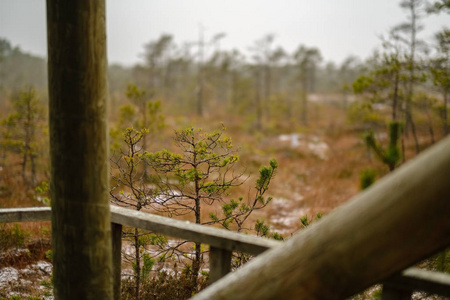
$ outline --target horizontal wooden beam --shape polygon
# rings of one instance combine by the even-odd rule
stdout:
[[[180,238],[191,241],[210,245],[214,247],[231,251],[240,251],[251,254],[257,255],[271,248],[281,244],[281,242],[264,238],[234,232],[230,231],[197,224],[186,221],[182,221],[143,212],[136,211],[115,206],[110,206],[112,223],[119,224],[144,229],[169,236]],[[31,208],[14,208],[0,209],[0,221],[5,223],[10,222],[44,221],[51,221],[51,207],[33,207]]]
[[[236,271],[229,274],[193,297],[192,300],[241,299],[344,299],[390,277],[417,262],[428,257],[450,245],[450,183],[450,136],[424,152],[392,173],[384,177],[371,187],[312,225],[296,234],[284,243],[282,247],[276,247],[260,255]]]
[[[156,215],[138,211],[135,211],[115,206],[111,206],[112,222],[132,227],[144,229],[165,235],[184,239],[190,241],[207,244],[217,248],[233,251],[240,251],[251,254],[257,255],[271,248],[282,244],[278,241],[230,231],[197,224],[186,221],[182,221]]]
[[[0,209],[0,223],[21,222],[51,221],[51,207],[28,207],[26,208],[10,208]]]

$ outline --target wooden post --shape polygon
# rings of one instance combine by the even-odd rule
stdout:
[[[209,278],[210,284],[218,280],[223,277],[230,272],[231,268],[231,262],[232,252],[227,250],[210,246],[209,258],[210,262],[210,273]]]
[[[109,158],[107,138],[107,75],[105,13],[105,0],[47,0],[48,70],[49,80],[50,149],[52,166],[51,175],[53,270],[55,299],[113,299],[113,277],[111,231],[109,203]]]
[[[235,272],[231,273],[193,297],[192,300],[239,299],[344,299],[376,283],[384,280],[422,259],[426,258],[450,245],[450,183],[450,136],[421,154],[417,158],[391,173],[344,205],[286,241],[283,245],[269,250],[254,259]]]
[[[412,292],[414,292],[410,289],[406,289],[397,287],[389,284],[390,283],[385,283],[384,285],[383,283],[382,296],[382,300],[411,300],[412,298]]]
[[[111,223],[112,235],[112,240],[113,262],[113,268],[114,272],[113,277],[114,300],[121,300],[121,275],[122,253],[122,224]]]

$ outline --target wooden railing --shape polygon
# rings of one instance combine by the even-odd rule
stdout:
[[[370,188],[306,229],[299,232],[285,242],[281,242],[242,234],[117,207],[111,206],[115,291],[116,300],[120,298],[121,234],[123,225],[144,229],[170,236],[210,245],[210,278],[214,283],[192,298],[196,299],[343,299],[364,290],[376,283],[384,283],[383,299],[410,299],[413,290],[421,290],[450,297],[450,275],[415,269],[404,269],[450,246],[450,138],[447,138],[395,172],[385,177]],[[48,221],[51,217],[50,208],[20,208],[0,209],[0,222]],[[229,275],[232,251],[240,251],[259,256]]]
[[[210,280],[214,282],[227,274],[230,270],[231,255],[232,251],[239,251],[255,255],[259,254],[271,248],[280,246],[282,242],[267,239],[199,225],[193,223],[181,221],[113,206],[111,206],[112,227],[115,274],[115,297],[120,300],[121,252],[122,225],[144,229],[170,236],[210,245]],[[412,291],[417,290],[440,295],[450,297],[450,276],[443,273],[433,272],[415,268],[410,268],[398,275],[394,276],[383,282],[383,299],[387,300],[394,299],[411,299]],[[4,223],[13,222],[50,221],[51,217],[51,211],[49,207],[33,207],[29,208],[16,208],[0,209],[0,222]],[[410,298],[405,298],[406,294]]]
[[[210,282],[216,281],[225,275],[230,272],[231,260],[231,255],[233,251],[238,251],[254,255],[257,255],[282,243],[278,241],[253,236],[196,224],[138,211],[123,208],[115,206],[110,206],[111,211],[113,246],[113,255],[115,271],[114,278],[114,284],[116,300],[120,294],[121,264],[122,226],[123,225],[147,230],[172,237],[179,238],[195,242],[206,244],[210,246],[209,252],[210,272],[209,278]],[[51,221],[51,207],[31,207],[29,208],[14,208],[0,209],[0,223],[21,222]]]

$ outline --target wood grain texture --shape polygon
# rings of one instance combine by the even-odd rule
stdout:
[[[281,246],[274,248],[262,254],[235,272],[229,274],[192,298],[195,300],[234,299],[343,299],[391,276],[396,273],[450,245],[450,136],[397,170],[305,230],[295,235]]]
[[[115,206],[111,206],[111,214],[112,222],[132,227],[144,229],[173,237],[181,238],[190,241],[207,244],[217,248],[224,249],[231,251],[240,251],[251,254],[260,254],[268,249],[282,244],[281,242],[264,238],[248,235],[201,225],[185,221],[182,221],[143,212],[123,208]]]
[[[49,100],[51,168],[52,232],[55,299],[113,299],[111,228],[109,205],[109,164],[107,134],[107,105],[105,4],[105,0],[47,0],[48,71],[49,77]]]

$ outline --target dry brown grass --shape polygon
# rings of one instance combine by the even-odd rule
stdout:
[[[233,143],[239,150],[240,159],[237,172],[242,172],[248,177],[244,184],[231,191],[224,201],[241,196],[251,200],[254,194],[253,190],[259,169],[262,165],[267,165],[270,159],[275,158],[278,162],[279,168],[267,194],[275,199],[265,209],[255,212],[247,221],[246,226],[249,232],[253,231],[256,219],[261,219],[287,237],[301,228],[300,218],[306,215],[312,221],[318,212],[326,214],[347,201],[359,192],[360,173],[367,168],[375,169],[380,178],[388,173],[388,169],[372,155],[368,156],[366,147],[361,138],[362,131],[358,127],[348,123],[345,110],[336,105],[330,105],[319,103],[311,103],[310,124],[305,128],[293,117],[284,119],[278,115],[279,120],[266,123],[266,130],[260,132],[253,129],[250,122],[244,116],[217,109],[202,118],[183,116],[168,116],[166,121],[168,125],[160,135],[152,139],[150,151],[158,151],[164,148],[170,151],[177,151],[172,141],[174,130],[192,126],[209,131],[219,129],[222,121],[228,129],[224,134],[232,137]],[[45,259],[45,253],[50,247],[50,223],[46,222],[20,223],[20,229],[27,233],[26,242],[29,254],[14,255],[14,250],[3,252],[0,261],[2,266],[14,266],[20,268],[34,261]],[[17,170],[6,173],[4,168],[0,173],[0,208],[17,207],[42,206],[40,202],[36,201],[34,190],[26,187],[22,182]],[[425,118],[420,117],[417,127],[422,150],[431,144],[428,125]],[[308,143],[320,140],[328,145],[327,156],[324,160],[308,148]],[[222,203],[218,202],[211,206],[202,204],[202,221],[208,221],[208,215],[212,212],[220,215]],[[289,141],[281,141],[278,135],[300,133],[303,144],[292,148]],[[413,140],[411,136],[405,141],[407,161],[416,155]],[[436,141],[442,137],[439,122],[435,120],[434,125]],[[186,215],[180,219],[194,221],[193,215]],[[10,224],[2,227],[9,229],[16,225]]]
[[[367,168],[375,169],[381,178],[388,170],[374,157],[369,157],[361,138],[361,132],[348,122],[345,110],[337,105],[314,102],[310,104],[310,122],[308,127],[301,126],[293,114],[289,119],[279,115],[278,120],[265,123],[266,129],[261,132],[253,129],[246,118],[240,114],[231,114],[225,110],[214,109],[202,118],[183,116],[168,116],[166,120],[167,126],[161,134],[153,139],[150,151],[156,151],[164,148],[177,152],[172,141],[174,130],[189,126],[194,126],[208,131],[218,129],[222,121],[227,128],[225,134],[231,136],[241,158],[237,168],[249,177],[242,186],[234,190],[225,200],[238,197],[251,198],[253,193],[252,189],[260,167],[267,164],[271,158],[277,159],[280,167],[268,193],[275,198],[282,198],[291,201],[285,209],[300,209],[312,216],[318,212],[327,213],[343,203],[359,192],[359,178],[361,171]],[[35,200],[34,190],[25,187],[17,173],[1,171],[0,190],[0,207],[15,207],[38,206],[43,204]],[[292,148],[288,142],[280,141],[279,134],[301,133],[304,141],[318,139],[328,145],[327,159],[322,159],[303,146]],[[425,118],[419,117],[417,127],[422,148],[429,145],[431,140]],[[269,208],[257,213],[255,217],[268,219],[281,208]],[[414,157],[415,153],[413,141],[411,137],[406,142],[407,159]],[[207,220],[209,212],[220,212],[220,204],[212,206],[203,205],[204,209],[203,214]],[[439,125],[435,122],[435,140],[441,135]],[[193,219],[190,215],[183,219]],[[291,230],[298,230],[297,225]]]
[[[348,122],[345,110],[337,105],[318,103],[311,103],[309,127],[302,127],[293,118],[279,121],[277,126],[273,126],[262,132],[250,130],[242,130],[243,117],[238,115],[230,115],[218,110],[208,116],[199,122],[214,128],[211,124],[223,121],[227,128],[226,134],[231,136],[234,144],[240,148],[241,161],[240,166],[246,169],[246,174],[257,174],[259,167],[268,163],[269,159],[276,158],[279,164],[279,169],[268,193],[276,199],[286,199],[282,207],[275,205],[257,213],[251,221],[257,218],[269,220],[283,209],[299,213],[298,220],[304,214],[311,218],[319,212],[326,214],[335,208],[341,205],[360,192],[360,175],[363,170],[369,168],[375,170],[380,178],[388,173],[388,168],[379,161],[373,154],[369,155],[361,137],[363,133],[362,127],[353,125]],[[288,142],[280,142],[279,134],[288,134],[297,132],[303,134],[302,139],[307,141],[318,139],[328,144],[328,159],[322,159],[303,146],[292,148]],[[418,111],[416,124],[421,150],[431,145],[431,140],[428,121]],[[406,161],[416,156],[413,137],[411,135],[405,141]],[[236,194],[246,195],[256,176],[252,176]],[[439,122],[436,118],[433,122],[435,141],[442,137]],[[286,229],[294,232],[300,228],[300,221]],[[386,133],[387,126],[379,124],[380,132]],[[389,111],[384,111],[385,119],[389,120]],[[382,143],[388,143],[386,138]],[[208,211],[214,208],[207,208]]]

